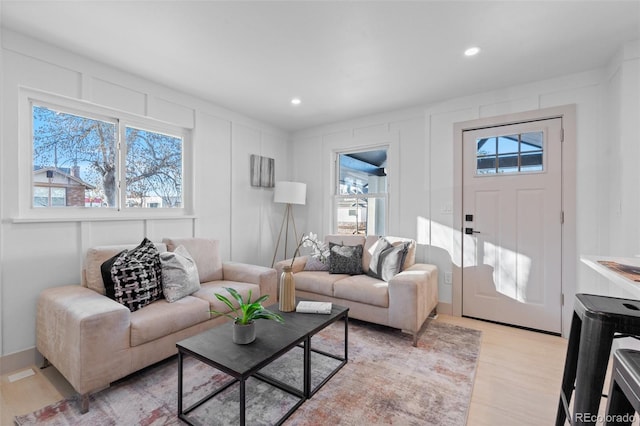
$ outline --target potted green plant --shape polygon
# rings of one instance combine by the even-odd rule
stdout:
[[[255,341],[255,320],[262,319],[271,319],[283,324],[284,320],[281,315],[266,309],[261,304],[270,296],[265,294],[251,303],[252,290],[249,291],[246,302],[242,297],[234,288],[225,288],[238,303],[239,307],[237,309],[230,300],[225,296],[221,294],[215,293],[216,298],[221,301],[231,309],[234,315],[213,310],[209,311],[212,313],[226,316],[234,320],[233,331],[233,342],[239,344],[247,344]]]

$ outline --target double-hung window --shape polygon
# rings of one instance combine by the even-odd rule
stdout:
[[[184,180],[185,141],[188,136],[188,130],[145,119],[96,108],[75,108],[31,99],[32,170],[31,183],[31,207],[35,209],[53,208],[58,209],[78,208],[111,211],[129,211],[154,208],[177,209],[184,207]]]
[[[387,209],[388,211],[387,147],[366,151],[337,153],[335,208],[334,233],[343,234],[386,235]]]

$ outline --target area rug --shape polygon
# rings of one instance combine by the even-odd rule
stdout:
[[[466,423],[480,346],[481,332],[433,320],[428,324],[416,347],[412,347],[412,337],[397,330],[354,320],[349,320],[348,363],[310,399],[306,401],[286,420],[285,425],[443,425],[460,426]],[[183,424],[177,417],[177,358],[173,357],[130,376],[91,396],[89,413],[80,415],[76,399],[63,400],[26,415],[15,417],[16,425],[174,425]],[[257,379],[248,379],[247,384],[247,425],[272,425],[299,400]],[[190,357],[186,357],[184,365],[184,406],[188,406],[229,380],[228,376]],[[211,401],[200,406],[189,415],[193,424],[212,425],[239,424],[238,386],[234,385]],[[262,371],[299,389],[302,385],[302,349],[296,348]],[[344,324],[340,321],[313,337],[312,347],[340,355],[343,348]],[[315,354],[312,360],[312,385],[316,386],[335,365],[334,359]]]

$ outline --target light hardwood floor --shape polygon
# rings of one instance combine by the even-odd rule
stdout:
[[[441,315],[435,320],[483,331],[482,341],[468,421],[468,426],[485,425],[550,425],[554,423],[564,362],[567,341],[563,338],[470,319]],[[3,376],[0,389],[1,425],[13,425],[13,416],[30,412],[68,396],[73,392],[52,367],[42,371],[33,365],[35,375],[12,382],[7,378],[15,373]]]

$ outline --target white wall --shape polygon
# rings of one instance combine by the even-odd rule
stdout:
[[[196,98],[11,32],[3,31],[2,36],[2,97],[3,119],[0,170],[1,225],[0,264],[2,287],[0,323],[2,332],[0,356],[31,349],[35,343],[35,305],[37,296],[43,288],[79,283],[83,255],[90,246],[110,244],[137,243],[145,236],[157,241],[167,236],[200,236],[220,239],[223,260],[247,261],[255,264],[270,265],[271,249],[275,244],[272,230],[281,223],[282,213],[272,211],[272,189],[253,189],[249,184],[249,154],[265,155],[276,159],[276,179],[287,179],[288,133]],[[42,222],[20,221],[18,202],[19,193],[16,178],[27,163],[19,157],[20,145],[31,141],[19,139],[18,122],[29,117],[21,117],[18,105],[21,86],[98,104],[115,109],[168,122],[192,129],[194,213],[186,218],[154,219],[150,216],[132,220],[85,220]]]
[[[608,155],[610,222],[611,237],[610,242],[610,255],[615,256],[627,256],[640,255],[640,174],[639,163],[640,155],[640,41],[625,46],[614,61],[609,71],[607,86],[607,108],[611,131],[603,135],[609,143]]]
[[[4,139],[2,132],[4,125],[4,106],[1,100],[4,99],[4,85],[2,81],[4,59],[4,51],[0,47],[0,159],[4,157],[3,151]],[[2,307],[3,301],[3,275],[4,277],[2,262],[0,261],[0,307]],[[0,357],[4,353],[3,348],[2,330],[3,326],[2,314],[0,312]],[[0,161],[0,188],[2,188],[4,182],[2,161]],[[2,250],[3,232],[0,220],[0,258],[2,260]],[[4,197],[0,195],[0,219],[2,218],[3,203]],[[2,31],[0,31],[0,46],[3,46],[3,38]],[[0,22],[2,18],[2,0],[0,0]]]
[[[361,149],[379,145],[389,145],[388,160],[389,221],[387,234],[399,236],[416,236],[418,223],[416,218],[425,211],[428,196],[427,169],[424,165],[428,147],[424,144],[425,136],[424,114],[422,109],[412,109],[382,115],[346,123],[341,123],[307,131],[299,132],[294,135],[293,152],[293,172],[296,179],[307,184],[307,205],[299,211],[304,232],[314,232],[322,236],[332,232],[331,225],[332,216],[331,205],[331,197],[334,192],[333,165],[334,153],[346,149]]]
[[[627,255],[640,253],[638,192],[639,174],[638,160],[639,76],[637,42],[623,47],[623,59],[615,58],[610,67],[470,96],[453,99],[434,105],[426,106],[418,117],[414,110],[388,113],[294,133],[294,176],[312,187],[305,218],[308,229],[330,232],[331,215],[329,182],[330,158],[328,154],[329,141],[337,139],[344,145],[362,143],[362,136],[376,140],[398,130],[401,161],[398,179],[401,189],[391,188],[391,215],[396,217],[387,234],[414,237],[421,245],[420,260],[437,264],[440,270],[439,294],[441,302],[452,303],[452,286],[444,283],[444,273],[452,271],[451,257],[454,252],[453,218],[452,213],[454,191],[453,168],[453,126],[456,122],[571,104],[577,106],[577,155],[575,172],[577,184],[576,258],[564,260],[574,264],[578,276],[568,286],[582,292],[599,285],[602,280],[579,262],[579,254],[608,254],[612,252]],[[614,217],[609,221],[609,205],[621,197],[634,193],[619,204],[620,221]]]

